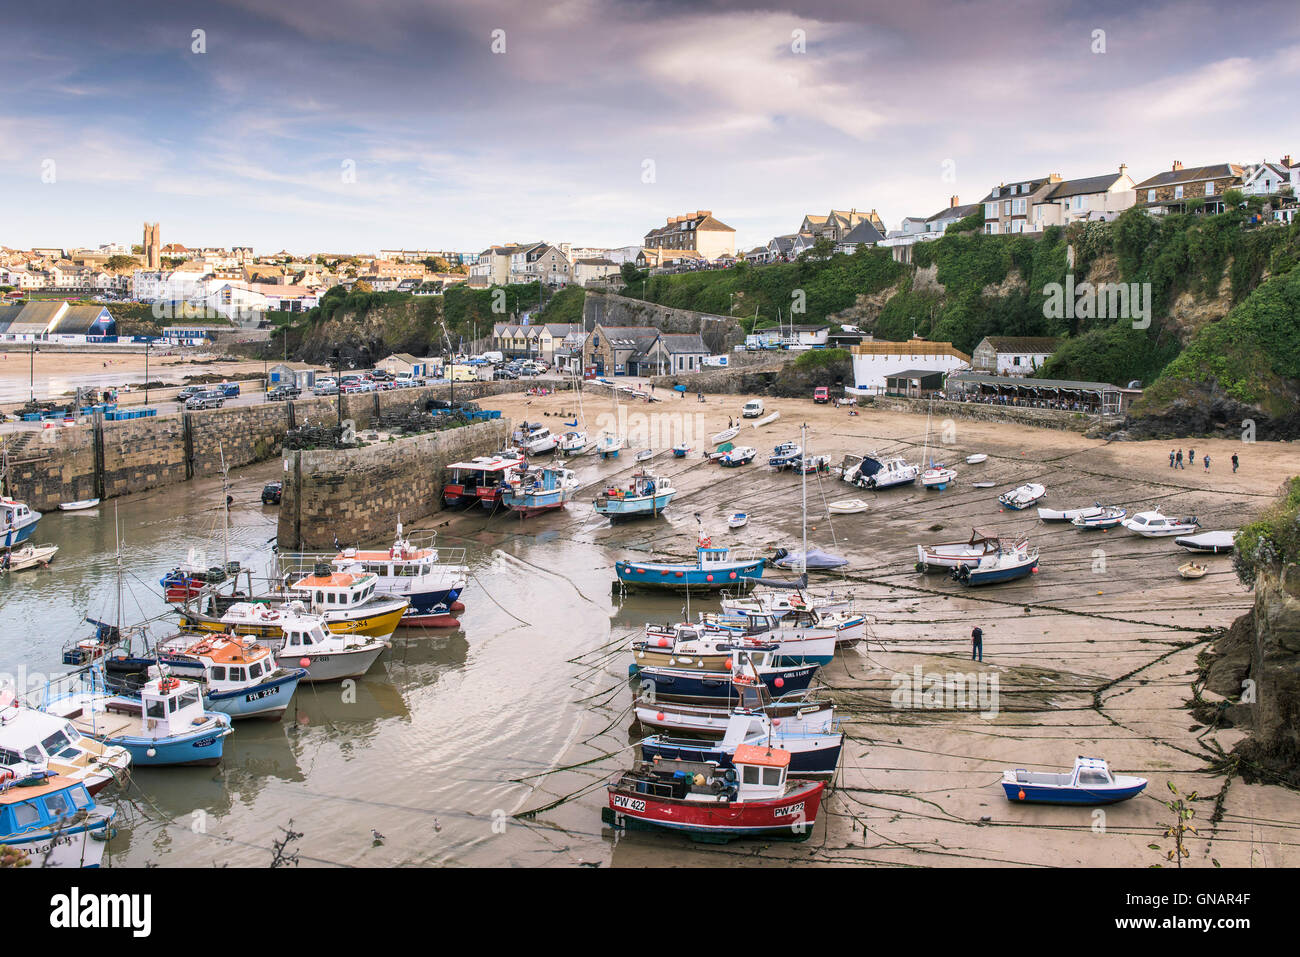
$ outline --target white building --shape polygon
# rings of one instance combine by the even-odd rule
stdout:
[[[877,394],[886,391],[886,379],[889,375],[919,368],[949,373],[970,368],[971,357],[955,349],[950,342],[935,342],[919,339],[913,339],[906,342],[894,342],[878,340],[865,340],[851,349],[854,375],[854,386],[845,390],[853,394]]]
[[[975,348],[972,358],[973,371],[991,374],[1013,376],[1029,376],[1041,367],[1060,345],[1060,339],[1052,337],[986,337]]]

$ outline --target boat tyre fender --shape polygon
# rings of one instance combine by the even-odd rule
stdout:
[[[925,563],[921,561],[917,561],[914,566],[916,571],[920,573],[924,573],[927,567]]]

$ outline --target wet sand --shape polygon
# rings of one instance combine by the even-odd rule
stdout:
[[[1201,581],[1184,581],[1175,570],[1191,556],[1168,539],[1144,539],[1124,530],[1083,532],[1066,523],[1041,523],[1034,510],[1002,511],[997,494],[1030,480],[1047,485],[1044,507],[1071,508],[1098,502],[1198,516],[1203,530],[1236,529],[1272,501],[1284,479],[1300,472],[1300,448],[1289,443],[1196,441],[1197,467],[1171,471],[1168,442],[1107,443],[1072,433],[957,419],[950,426],[952,444],[933,450],[944,423],[932,423],[931,454],[958,470],[957,482],[941,493],[912,485],[871,494],[826,476],[807,478],[809,543],[852,559],[847,573],[822,573],[813,583],[853,594],[857,608],[872,618],[871,640],[837,659],[820,677],[849,735],[839,775],[811,839],[805,845],[740,843],[703,849],[677,837],[633,832],[614,839],[613,865],[750,863],[756,857],[806,862],[941,866],[972,864],[1150,866],[1163,858],[1147,844],[1164,844],[1166,782],[1200,794],[1190,866],[1296,866],[1300,802],[1286,789],[1227,780],[1209,769],[1218,749],[1230,749],[1242,732],[1202,728],[1187,711],[1198,653],[1252,603],[1252,594],[1236,580],[1229,555],[1197,557],[1212,569]],[[566,516],[539,520],[558,537],[591,538],[618,554],[689,555],[699,512],[704,533],[764,552],[800,542],[800,481],[762,465],[775,443],[799,437],[798,425],[806,421],[813,454],[879,451],[921,460],[926,416],[864,410],[857,416],[805,400],[765,400],[781,420],[756,430],[747,423],[734,442],[759,448],[756,464],[733,470],[706,463],[695,453],[683,461],[662,450],[653,461],[680,489],[668,513],[659,521],[610,528],[589,511],[596,487],[635,468],[630,451],[614,462],[574,458],[586,488]],[[628,746],[642,735],[632,724],[624,641],[575,659],[575,676],[603,676],[564,765],[590,764],[545,776],[526,807],[543,807],[579,789],[584,795],[538,815],[533,826],[595,836],[604,780],[629,762]],[[1079,754],[1106,758],[1114,770],[1150,779],[1143,796],[1105,809],[1012,805],[998,784],[1003,769],[1067,770]],[[971,589],[940,575],[915,572],[917,543],[966,539],[974,527],[1003,535],[1026,535],[1041,551],[1041,574],[1017,582]],[[998,678],[996,717],[963,708],[894,707],[895,675],[910,675],[918,665],[923,673]],[[719,431],[737,416],[745,396],[622,403],[624,410],[669,416],[702,414],[694,433]],[[511,397],[484,399],[484,405],[562,430],[559,413],[577,409],[573,396]],[[629,635],[648,617],[643,608],[671,610],[681,599],[627,599],[610,635]],[[869,500],[869,513],[828,518],[824,503],[849,496]],[[587,396],[583,410],[593,439],[595,413],[613,411],[608,396]],[[984,630],[984,662],[970,662],[969,633],[976,623]],[[728,532],[724,517],[737,508],[751,513],[748,527]],[[988,453],[987,463],[965,465],[966,454]],[[1211,824],[1216,798],[1222,796],[1222,815]],[[1231,474],[1231,453],[1241,457],[1241,471]],[[1206,451],[1214,464],[1207,475],[1200,462]],[[694,598],[693,611],[717,606]]]

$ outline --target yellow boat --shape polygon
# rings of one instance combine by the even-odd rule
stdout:
[[[256,604],[280,605],[291,602],[301,602],[309,612],[323,616],[331,632],[387,639],[394,633],[410,603],[408,599],[375,594],[378,577],[372,573],[333,572],[309,575],[287,586],[281,594],[239,600]],[[225,617],[199,611],[196,602],[178,607],[185,630],[200,632],[220,632],[266,638],[279,638],[282,630],[276,621],[259,622],[255,620],[232,621]]]

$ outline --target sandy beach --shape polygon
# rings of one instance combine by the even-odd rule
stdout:
[[[733,844],[691,857],[709,863],[745,862],[755,855],[833,863],[942,866],[985,865],[1147,867],[1163,859],[1149,844],[1165,844],[1167,781],[1200,795],[1189,866],[1297,866],[1300,854],[1291,836],[1300,824],[1300,805],[1286,789],[1226,779],[1209,767],[1243,732],[1203,728],[1187,710],[1199,652],[1252,603],[1252,593],[1237,581],[1228,555],[1203,556],[1211,571],[1203,580],[1185,581],[1175,571],[1190,556],[1169,539],[1144,539],[1123,529],[1089,532],[1039,521],[1034,510],[1002,511],[997,494],[1030,480],[1047,485],[1043,506],[1060,509],[1102,503],[1198,516],[1203,530],[1235,530],[1273,500],[1283,480],[1300,472],[1300,448],[1288,443],[1195,441],[1196,467],[1169,469],[1169,442],[1101,442],[1074,433],[957,419],[949,423],[933,421],[929,438],[931,457],[957,468],[958,480],[941,493],[912,485],[872,494],[825,475],[807,478],[808,542],[851,559],[846,573],[822,573],[813,583],[851,596],[872,621],[870,641],[842,655],[820,676],[849,736],[838,779],[813,839],[804,845]],[[926,416],[863,409],[859,415],[802,400],[766,399],[780,421],[755,429],[747,421],[735,442],[759,449],[755,464],[730,471],[701,460],[698,440],[690,457],[675,460],[662,444],[653,462],[680,490],[662,521],[611,528],[594,521],[586,504],[597,487],[636,468],[630,453],[606,464],[585,456],[571,462],[586,485],[566,524],[557,519],[547,534],[593,536],[635,554],[689,555],[699,514],[704,533],[764,552],[799,545],[800,479],[762,465],[777,442],[799,438],[799,424],[808,425],[808,450],[815,454],[894,453],[919,462],[926,439]],[[1147,791],[1132,801],[1102,809],[1012,805],[998,786],[1003,769],[1068,770],[1077,754],[1105,758],[1116,772],[1147,777]],[[975,589],[914,569],[917,543],[966,539],[974,528],[1006,536],[1027,536],[1041,551],[1041,573],[1021,581]],[[745,396],[619,403],[630,425],[643,413],[652,434],[665,435],[674,416],[697,436],[711,434],[737,418]],[[994,708],[899,706],[898,693],[918,674],[951,675],[998,684]],[[481,404],[558,430],[579,407],[571,394],[544,397],[498,396]],[[626,764],[625,756],[550,776],[532,804],[590,785]],[[662,841],[628,837],[619,842],[616,865],[662,865]],[[615,721],[631,701],[631,690],[621,690],[590,713],[592,736]],[[600,432],[595,416],[614,411],[609,395],[587,394],[582,407],[592,439]],[[829,518],[825,503],[854,496],[870,501],[868,513]],[[984,661],[971,662],[969,634],[975,624],[984,631]],[[724,517],[737,508],[751,513],[749,526],[729,533]],[[576,746],[570,764],[599,755],[594,743]],[[624,677],[625,659],[617,656],[605,667],[612,682]],[[546,816],[581,826],[569,805]],[[966,454],[987,453],[983,464],[965,465]],[[1242,467],[1233,475],[1229,457],[1236,451]],[[946,424],[950,444],[934,448]]]

